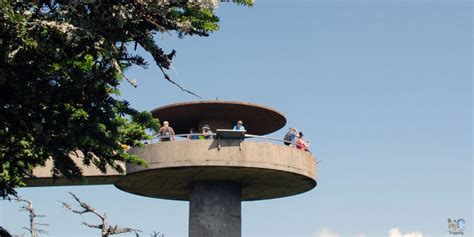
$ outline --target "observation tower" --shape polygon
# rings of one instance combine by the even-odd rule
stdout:
[[[147,167],[126,164],[126,175],[110,174],[100,174],[91,167],[84,169],[85,183],[76,183],[66,180],[54,180],[49,173],[45,173],[48,167],[42,167],[34,172],[37,177],[28,180],[28,186],[112,184],[123,191],[143,196],[166,199],[189,201],[189,237],[241,237],[241,202],[277,198],[299,194],[313,189],[316,185],[316,160],[310,153],[284,145],[282,141],[263,136],[281,129],[287,122],[283,114],[271,108],[244,102],[214,100],[216,101],[198,101],[172,104],[154,109],[151,113],[162,122],[168,121],[177,134],[188,134],[191,128],[198,129],[208,124],[214,134],[213,139],[198,140],[182,139],[164,142],[152,142],[140,148],[132,148],[129,152],[137,155],[149,163]],[[238,120],[243,120],[246,131],[232,131],[233,123]]]

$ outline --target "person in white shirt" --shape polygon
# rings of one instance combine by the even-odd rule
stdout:
[[[243,123],[240,119],[233,128],[233,130],[238,131],[245,131],[245,126],[244,128]]]

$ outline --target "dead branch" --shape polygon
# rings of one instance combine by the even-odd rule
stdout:
[[[95,228],[102,229],[102,225],[95,225],[89,224],[85,222],[82,222],[82,224],[86,226],[91,228]]]
[[[170,76],[165,72],[164,68],[159,65],[158,66],[162,72],[166,80],[173,84],[179,88],[183,91],[195,96],[200,99],[202,99],[202,97],[194,93],[193,92],[186,89],[179,84],[172,80]]]
[[[64,202],[62,202],[64,208],[65,208],[73,212],[74,213],[82,215],[82,214],[87,213],[92,213],[98,217],[99,217],[103,222],[106,218],[105,214],[103,215],[98,212],[92,207],[86,203],[81,201],[74,193],[70,192],[69,193],[79,204],[82,209],[83,210],[78,210],[72,209],[70,205]]]
[[[87,213],[91,213],[97,216],[101,220],[101,224],[96,225],[85,223],[87,222],[82,222],[82,224],[90,228],[96,228],[101,230],[101,237],[107,237],[110,235],[120,234],[127,233],[135,233],[138,237],[138,233],[141,232],[140,230],[127,227],[123,227],[108,225],[108,219],[106,214],[101,214],[94,208],[88,204],[80,200],[78,196],[71,192],[69,193],[76,201],[79,205],[80,209],[73,209],[69,203],[61,202],[64,208],[74,213],[81,215]]]
[[[125,78],[127,82],[131,84],[132,86],[136,88],[137,86],[137,82],[134,80],[130,80],[121,69],[118,63],[114,58],[112,61],[113,68],[114,66],[115,70],[117,70],[119,74],[120,74]]]
[[[116,224],[114,227],[110,226],[110,227],[109,231],[111,235],[114,234],[130,233],[134,233],[136,234],[141,231],[136,229],[125,227],[126,228],[118,227]]]
[[[35,222],[35,218],[42,218],[46,216],[44,215],[40,215],[36,214],[33,205],[32,201],[27,200],[19,197],[17,197],[13,200],[15,200],[20,203],[20,202],[25,203],[25,205],[20,207],[20,211],[25,211],[29,212],[29,224],[30,222],[29,228],[27,227],[23,227],[23,229],[25,229],[29,231],[31,235],[31,237],[36,237],[38,233],[39,234],[44,234],[48,233],[45,230],[35,227],[39,225],[44,226],[49,226],[49,224]]]
[[[163,234],[159,232],[153,231],[153,234],[152,232],[151,237],[164,237],[164,234]]]

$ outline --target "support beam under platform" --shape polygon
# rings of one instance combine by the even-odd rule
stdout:
[[[189,235],[191,237],[220,237],[224,236],[229,237],[241,237],[241,188],[239,184],[228,182],[198,182],[194,183],[190,194]]]

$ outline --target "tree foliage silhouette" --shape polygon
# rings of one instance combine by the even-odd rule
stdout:
[[[125,80],[136,86],[135,82],[125,76],[124,71],[133,65],[145,68],[149,65],[142,56],[133,52],[139,46],[152,56],[156,65],[163,71],[163,77],[189,93],[194,94],[173,81],[167,73],[176,51],[167,52],[159,46],[155,34],[174,33],[181,37],[187,35],[207,36],[218,28],[218,17],[214,14],[215,6],[206,1],[174,0],[151,1],[147,0],[113,1],[42,0],[36,1],[0,1],[0,196],[16,195],[14,188],[25,185],[24,178],[32,176],[32,170],[51,159],[53,163],[52,173],[54,177],[78,178],[82,175],[81,169],[72,159],[73,155],[79,157],[85,166],[93,165],[105,173],[108,166],[123,173],[119,161],[143,165],[144,161],[138,157],[126,153],[124,147],[142,146],[141,141],[149,138],[146,131],[156,130],[160,124],[148,113],[134,110],[127,101],[117,99],[120,83]],[[252,0],[234,0],[237,4],[251,6]]]

